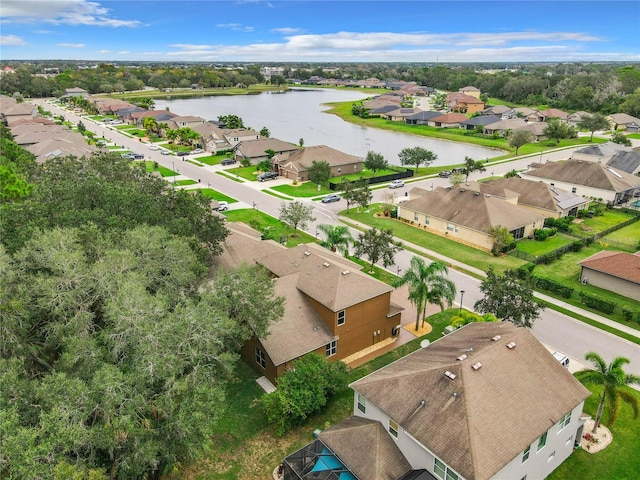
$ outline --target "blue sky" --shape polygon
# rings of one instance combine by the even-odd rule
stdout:
[[[640,61],[640,1],[455,1],[342,1],[216,0],[174,1],[0,0],[0,59],[67,59],[112,61],[301,62],[475,62],[587,61]]]

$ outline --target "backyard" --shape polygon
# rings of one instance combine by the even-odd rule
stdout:
[[[286,243],[286,247],[292,247],[299,244],[315,242],[316,238],[302,231],[298,230],[295,237],[292,236],[293,232],[293,228],[277,219],[257,210],[251,209],[240,209],[238,210],[232,210],[224,212],[229,222],[243,222],[260,232],[268,238],[279,242],[281,238],[287,238]]]

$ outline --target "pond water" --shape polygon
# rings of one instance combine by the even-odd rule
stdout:
[[[265,127],[269,130],[271,137],[297,144],[302,137],[305,146],[325,145],[359,157],[365,157],[369,150],[381,153],[390,164],[399,165],[398,153],[404,148],[420,146],[434,152],[439,157],[432,165],[448,165],[464,162],[465,155],[477,160],[502,155],[501,151],[478,146],[353,125],[334,115],[322,113],[330,107],[322,104],[330,102],[356,101],[372,96],[361,92],[324,89],[294,89],[283,92],[267,92],[254,95],[230,96],[212,96],[183,99],[155,99],[157,109],[169,108],[171,112],[181,115],[192,115],[215,121],[221,115],[236,115],[242,118],[245,125],[258,131]]]

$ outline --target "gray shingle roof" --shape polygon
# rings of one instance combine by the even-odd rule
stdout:
[[[393,419],[409,434],[468,480],[485,480],[491,477],[591,394],[579,383],[526,328],[518,328],[508,322],[493,323],[472,323],[401,359],[353,383],[352,388]],[[456,375],[453,380],[444,375],[447,370]],[[463,360],[456,360],[464,351],[468,357]],[[510,341],[517,345],[512,349],[505,347]],[[476,370],[470,367],[479,362],[482,366]],[[496,341],[491,340],[497,335],[502,337]],[[424,407],[417,408],[424,399]]]

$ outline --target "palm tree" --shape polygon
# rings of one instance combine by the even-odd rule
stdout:
[[[325,241],[321,242],[321,245],[335,252],[341,245],[343,248],[342,252],[347,252],[349,246],[354,240],[346,226],[342,225],[335,226],[326,224],[319,224],[316,229],[322,232],[328,237]]]
[[[613,424],[617,418],[620,405],[620,399],[629,404],[634,411],[634,417],[638,417],[639,403],[636,397],[623,390],[621,387],[633,384],[640,384],[640,376],[625,373],[622,367],[631,361],[624,357],[616,357],[608,366],[601,356],[594,352],[589,352],[585,355],[585,359],[591,361],[595,368],[594,370],[588,369],[576,373],[576,377],[583,383],[588,384],[602,385],[604,389],[601,396],[592,433],[596,433],[599,424],[602,416],[606,400],[608,400],[609,420],[609,425]]]
[[[456,293],[456,288],[454,283],[447,278],[448,273],[448,269],[445,264],[435,261],[428,265],[422,257],[414,256],[411,261],[409,269],[393,285],[397,287],[408,283],[409,291],[409,299],[416,307],[416,321],[415,330],[419,330],[420,317],[422,314],[423,322],[426,315],[426,310],[427,304],[432,303],[439,304],[443,309],[443,299],[449,304],[453,303]]]

